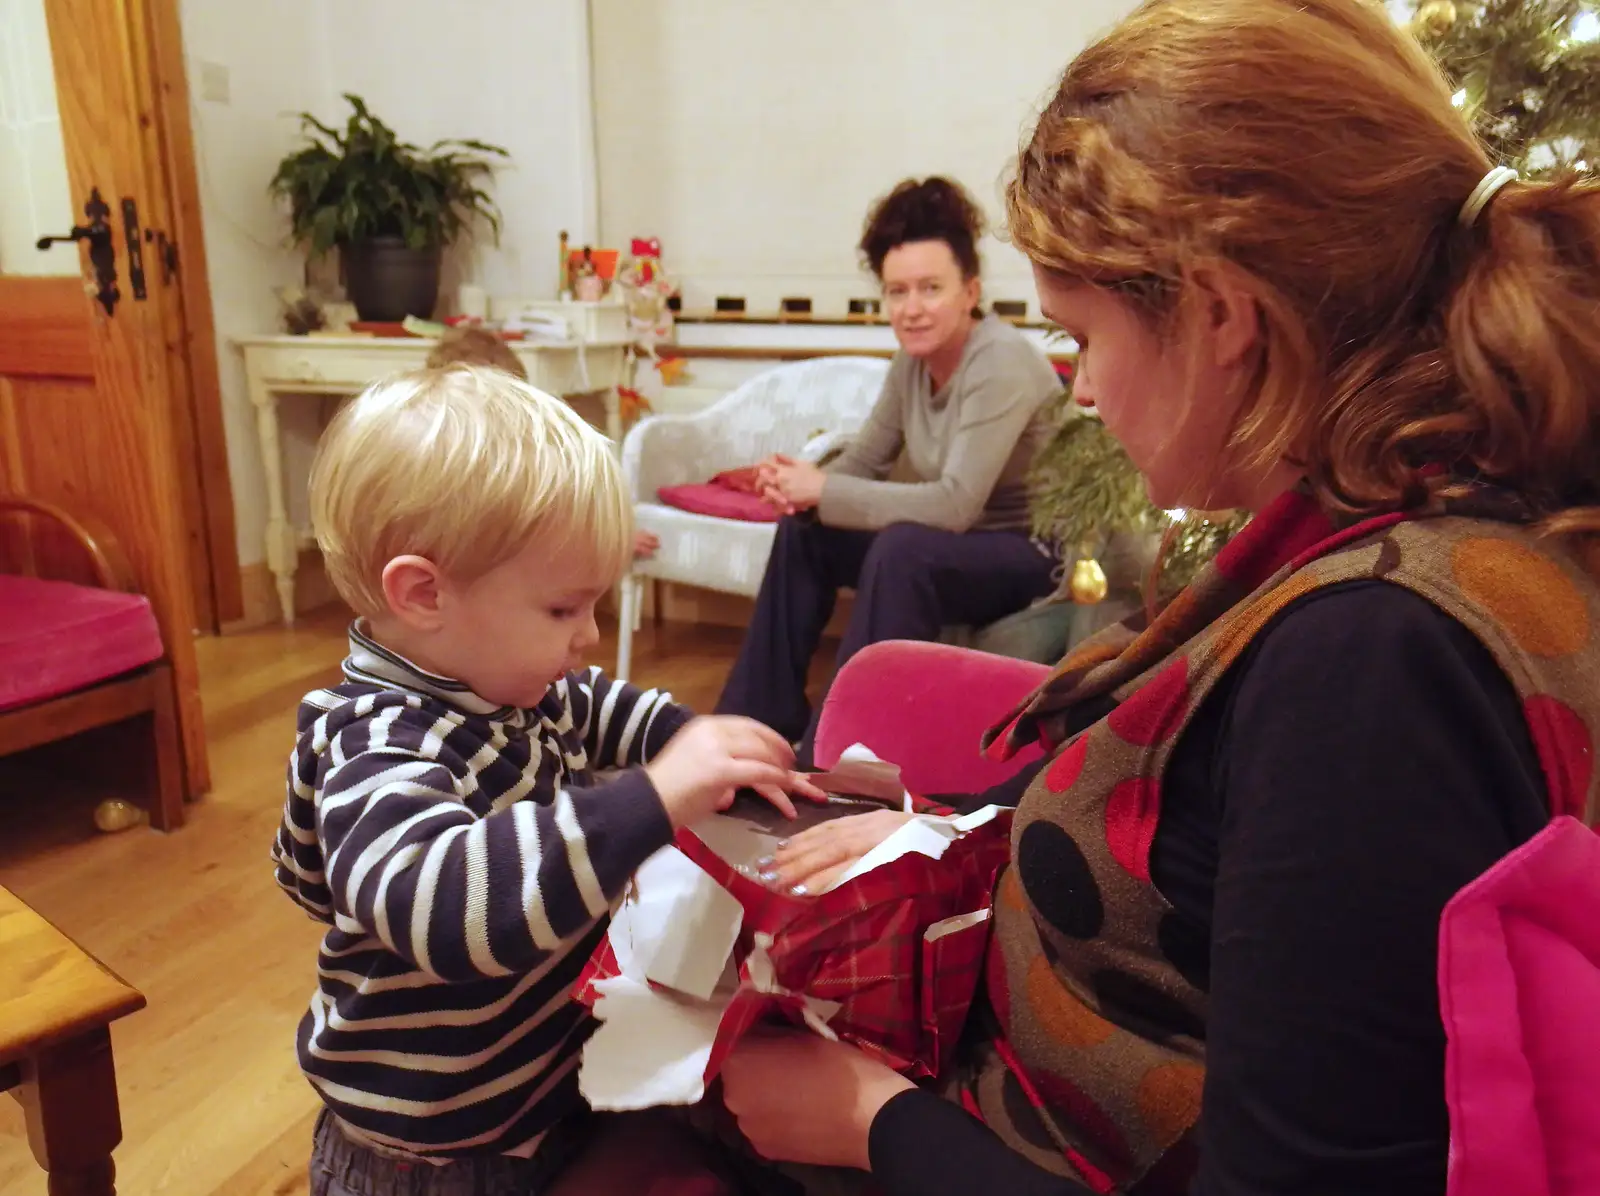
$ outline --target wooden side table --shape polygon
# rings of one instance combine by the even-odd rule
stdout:
[[[29,1142],[37,1162],[47,1171],[49,1196],[115,1196],[113,1151],[122,1138],[109,1023],[145,1007],[143,995],[121,980],[6,889],[0,887],[0,1090],[11,1089],[24,1108]]]

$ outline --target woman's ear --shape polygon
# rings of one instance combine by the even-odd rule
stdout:
[[[392,616],[406,627],[423,632],[437,631],[442,622],[440,595],[442,576],[434,563],[421,556],[408,555],[391,559],[382,572],[382,587],[386,603]]]
[[[1202,329],[1211,345],[1215,366],[1230,370],[1245,362],[1262,343],[1260,306],[1254,294],[1234,271],[1222,268],[1204,267],[1194,271],[1190,278]]]

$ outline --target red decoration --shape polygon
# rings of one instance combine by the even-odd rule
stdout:
[[[631,255],[634,260],[633,268],[636,272],[638,283],[647,284],[654,281],[662,251],[659,238],[633,238],[631,242]]]
[[[652,405],[640,392],[632,388],[619,386],[617,390],[619,398],[619,411],[624,421],[630,423],[653,411]]]

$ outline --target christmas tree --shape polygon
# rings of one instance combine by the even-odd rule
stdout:
[[[1036,457],[1029,477],[1033,530],[1038,537],[1060,546],[1065,561],[1064,594],[1081,603],[1096,603],[1108,593],[1108,579],[1098,560],[1118,540],[1144,540],[1146,549],[1130,555],[1155,562],[1155,571],[1136,586],[1145,601],[1164,602],[1181,590],[1249,518],[1244,512],[1209,513],[1160,510],[1148,500],[1143,480],[1127,455],[1096,416],[1084,412],[1072,401],[1070,381],[1051,410],[1055,429]]]
[[[1459,89],[1456,98],[1497,160],[1530,176],[1566,170],[1590,171],[1600,162],[1600,14],[1592,0],[1425,0],[1417,5],[1398,5],[1396,11]]]

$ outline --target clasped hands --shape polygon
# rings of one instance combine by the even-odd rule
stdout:
[[[757,464],[756,493],[782,515],[793,515],[819,506],[826,477],[825,471],[815,464],[790,457],[784,454],[774,454]]]

